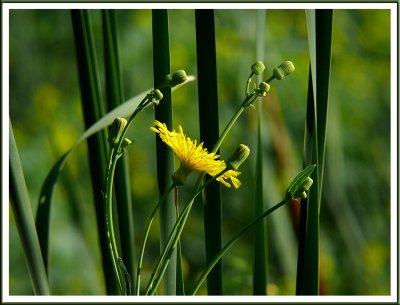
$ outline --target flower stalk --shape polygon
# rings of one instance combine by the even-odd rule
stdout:
[[[169,262],[169,259],[176,247],[195,199],[200,192],[214,180],[217,179],[230,169],[227,167],[217,175],[203,184],[203,179],[205,175],[205,171],[201,173],[195,185],[193,194],[189,202],[175,224],[175,225],[169,236],[168,240],[160,256],[156,266],[149,281],[149,283],[146,289],[146,295],[154,295],[156,291]],[[269,84],[275,77],[273,74],[269,79],[265,81],[261,88],[257,88],[252,92],[248,94],[249,85],[249,81],[255,73],[252,71],[246,85],[246,95],[242,103],[223,131],[213,148],[210,154],[215,154],[218,150],[232,127],[243,112],[245,108],[251,106],[260,96],[260,90],[266,91],[265,93],[269,91]],[[294,69],[293,64],[290,62],[293,67],[293,69],[287,69],[285,76],[289,75]],[[256,70],[255,64],[253,65],[252,70]],[[279,67],[283,65],[282,63]]]
[[[119,254],[117,244],[115,233],[115,229],[113,214],[113,206],[112,201],[114,175],[116,166],[118,160],[126,150],[128,145],[132,143],[130,139],[125,138],[127,131],[137,114],[148,106],[151,105],[157,105],[164,95],[157,89],[168,86],[175,86],[184,82],[187,78],[186,74],[182,69],[178,72],[174,72],[166,76],[166,81],[158,87],[145,96],[127,121],[122,118],[116,118],[110,130],[109,143],[111,147],[105,184],[104,205],[105,203],[105,218],[107,234],[107,238],[109,246],[109,250],[112,258],[113,268],[117,278],[121,294],[127,295],[131,294],[130,279],[122,260]]]

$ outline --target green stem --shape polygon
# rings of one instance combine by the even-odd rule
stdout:
[[[176,247],[177,239],[178,241],[183,230],[183,227],[186,222],[188,216],[195,199],[202,189],[209,185],[213,181],[227,169],[226,168],[223,172],[209,180],[204,184],[202,186],[202,182],[205,175],[204,172],[200,175],[194,188],[194,193],[191,200],[185,208],[175,225],[171,232],[167,242],[154,270],[151,277],[148,285],[146,289],[146,295],[150,294],[148,293],[154,294],[162,277],[163,272],[161,268],[162,264],[168,264],[167,260],[166,255],[170,250],[171,247]],[[240,107],[232,118],[227,125],[213,148],[212,153],[214,153],[218,150],[226,136],[236,121],[245,109],[255,101],[257,97],[253,91],[252,93],[246,96]],[[177,229],[178,225],[181,225],[178,232]],[[157,278],[158,273],[162,274]],[[163,267],[164,272],[166,267]],[[154,279],[157,281],[154,283]]]
[[[105,217],[107,233],[107,237],[114,270],[116,275],[121,292],[130,294],[130,291],[126,291],[125,275],[119,266],[122,263],[119,255],[115,236],[113,214],[112,196],[113,192],[113,181],[117,162],[122,153],[121,152],[121,146],[128,129],[136,115],[148,105],[151,103],[151,98],[148,94],[139,104],[129,119],[121,134],[118,144],[111,150],[108,169],[106,177],[106,190],[104,199],[105,201]]]
[[[106,178],[105,206],[105,216],[107,232],[107,237],[113,265],[114,270],[117,277],[118,282],[120,289],[122,293],[126,293],[125,289],[126,287],[123,283],[123,276],[117,262],[119,258],[114,229],[113,211],[112,198],[112,194],[113,180],[116,164],[117,164],[118,156],[115,152],[117,150],[112,149],[110,157],[110,161]]]
[[[242,235],[249,229],[254,225],[277,209],[282,206],[286,203],[290,201],[288,200],[283,200],[256,218],[244,227],[243,227],[241,231],[226,244],[214,258],[209,264],[201,276],[192,294],[193,295],[195,295],[205,279],[214,266]]]
[[[229,122],[222,133],[218,140],[213,148],[212,153],[215,153],[220,147],[226,136],[236,121],[242,113],[246,107],[248,107],[256,98],[255,93],[253,92],[245,98],[241,105],[235,114]]]
[[[175,224],[170,234],[166,243],[163,251],[159,258],[159,259],[153,272],[148,285],[146,289],[146,295],[150,294],[154,294],[157,288],[168,265],[169,259],[177,245],[190,211],[195,199],[201,192],[205,188],[219,177],[229,170],[227,167],[222,172],[212,178],[202,185],[201,184],[202,178],[204,174],[200,175],[196,185],[196,191],[193,193],[192,198],[188,204],[180,215]]]
[[[149,223],[148,223],[143,243],[139,259],[138,267],[137,272],[137,281],[136,292],[139,297],[140,294],[140,282],[141,278],[140,278],[145,248],[150,230],[152,224],[157,211],[161,204],[164,202],[168,195],[175,186],[173,183],[163,195],[153,210],[150,217]]]

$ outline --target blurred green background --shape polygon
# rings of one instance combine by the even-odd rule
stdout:
[[[390,10],[334,10],[330,98],[327,135],[326,166],[321,214],[321,293],[331,295],[384,295],[390,293]],[[66,10],[10,10],[10,114],[33,209],[36,211],[40,188],[51,167],[64,152],[70,148],[84,130],[70,12]],[[302,166],[302,158],[309,60],[305,10],[268,10],[265,31],[265,52],[266,78],[283,60],[290,60],[297,66],[294,74],[281,82],[273,81],[270,92],[260,105],[265,108],[265,142],[267,186],[267,206],[271,206],[282,198],[286,186]],[[87,159],[86,145],[82,144],[72,153],[59,179],[52,208],[50,242],[50,275],[52,292],[57,295],[104,294],[104,290]],[[245,83],[255,56],[255,10],[215,10],[215,16],[218,74],[220,129],[224,127],[242,101]],[[123,68],[124,93],[127,99],[152,87],[152,61],[151,10],[119,10],[117,14],[120,36],[121,63]],[[149,130],[154,118],[153,110],[148,109],[140,114],[129,133],[136,141],[129,152],[136,240],[137,246],[141,245],[146,221],[156,201],[155,135]],[[285,206],[268,219],[270,273],[268,292],[279,295],[294,295],[297,255],[296,225],[293,217],[296,205],[291,208]],[[254,152],[241,168],[242,187],[237,190],[223,188],[223,234],[226,241],[253,217]],[[170,10],[171,69],[185,69],[188,74],[196,75],[196,55],[194,10]],[[251,280],[252,258],[251,235],[247,235],[229,252],[224,260],[225,294],[251,294]],[[182,238],[186,284],[192,286],[204,263],[202,206],[195,204]],[[181,124],[189,137],[198,138],[197,83],[191,83],[175,92],[173,97],[175,129]],[[32,290],[14,220],[10,210],[10,295],[31,295]],[[257,112],[247,109],[220,150],[223,159],[240,143],[247,144],[255,153]],[[155,261],[159,245],[157,224],[152,231],[144,268],[149,272]],[[100,11],[92,10],[99,66],[103,71],[103,61]],[[187,186],[180,191],[180,202],[188,198],[191,187]],[[193,184],[196,174],[191,174],[188,184]]]

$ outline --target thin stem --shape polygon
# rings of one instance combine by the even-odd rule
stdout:
[[[252,71],[248,78],[245,90],[245,96],[249,96],[249,86],[250,88],[251,79],[254,74]]]
[[[125,277],[119,265],[123,262],[118,262],[120,259],[117,246],[114,229],[113,210],[112,200],[113,188],[113,182],[115,171],[116,165],[119,158],[122,155],[121,150],[121,146],[130,125],[138,113],[151,103],[151,92],[141,101],[129,119],[126,125],[121,134],[119,141],[116,146],[112,148],[109,159],[109,164],[107,173],[106,178],[106,190],[104,198],[105,202],[105,218],[107,233],[107,239],[109,244],[109,248],[112,260],[113,267],[118,281],[119,287],[122,293],[126,293],[130,294],[130,291],[126,291],[126,286]]]
[[[223,256],[233,245],[245,232],[262,219],[270,214],[277,209],[282,206],[286,203],[290,201],[288,200],[283,200],[256,218],[244,227],[243,227],[241,231],[226,244],[214,258],[209,264],[201,276],[192,294],[193,295],[195,295],[210,271],[212,270],[212,269]]]
[[[201,184],[202,178],[204,174],[200,175],[196,185],[196,190],[192,196],[192,198],[188,204],[180,215],[175,224],[167,241],[163,251],[159,258],[146,290],[146,296],[150,293],[153,295],[158,287],[169,261],[168,262],[169,257],[172,253],[176,246],[178,242],[184,226],[188,217],[191,207],[193,204],[195,199],[201,192],[205,188],[212,182],[229,170],[230,169],[226,168],[225,169],[202,185]]]
[[[115,153],[115,149],[112,149],[110,157],[110,161],[106,178],[105,206],[105,216],[107,231],[107,238],[109,243],[109,247],[112,259],[113,267],[118,280],[119,285],[121,292],[126,293],[122,282],[123,276],[121,273],[121,270],[118,266],[117,259],[119,258],[117,246],[115,237],[113,216],[112,195],[112,190],[114,173],[118,157],[119,156]]]
[[[183,230],[183,228],[195,199],[202,189],[209,185],[213,181],[218,177],[224,173],[227,169],[225,170],[211,179],[202,185],[202,181],[205,175],[204,173],[201,174],[194,188],[194,193],[191,200],[185,208],[181,215],[178,219],[170,235],[163,251],[158,261],[155,269],[150,279],[148,286],[146,290],[146,295],[150,293],[154,294],[162,277],[163,271],[166,267],[161,268],[162,264],[168,264],[165,257],[167,252],[172,247],[176,247],[177,242]],[[246,96],[241,105],[235,114],[232,118],[227,125],[213,148],[212,153],[215,153],[219,148],[232,127],[244,110],[246,108],[255,101],[257,97],[253,91],[250,95]],[[182,226],[178,229],[176,228],[180,225]],[[160,274],[157,279],[158,272]],[[154,283],[155,278],[156,282]]]
[[[229,122],[223,131],[221,135],[213,148],[212,153],[215,153],[220,147],[226,136],[229,132],[232,127],[244,110],[247,107],[256,99],[254,92],[253,92],[245,98],[241,105],[235,114]]]
[[[175,186],[173,183],[163,195],[153,210],[150,217],[149,223],[148,223],[143,243],[139,259],[137,274],[137,283],[136,290],[138,297],[140,294],[140,282],[141,278],[140,278],[143,260],[145,248],[150,230],[153,221],[156,213],[161,204],[163,203],[167,196],[172,190]]]

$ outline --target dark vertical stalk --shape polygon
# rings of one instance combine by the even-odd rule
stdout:
[[[219,134],[218,102],[217,85],[217,72],[216,51],[214,14],[214,10],[196,10],[195,14],[196,22],[197,67],[198,73],[199,113],[200,125],[200,137],[206,148],[211,149],[218,142]],[[220,250],[222,242],[221,231],[221,219],[222,215],[221,194],[220,183],[214,182],[207,187],[203,193],[204,211],[204,221],[206,256],[206,263],[208,264]],[[222,295],[223,287],[222,260],[216,264],[213,270],[207,277],[207,289],[209,295]]]
[[[308,93],[304,159],[305,165],[316,163],[318,168],[311,176],[316,186],[310,189],[306,204],[301,204],[300,223],[300,230],[298,265],[298,270],[296,288],[296,294],[303,295],[319,295],[319,229],[320,223],[319,221],[322,187],[324,163],[328,100],[331,54],[332,19],[333,11],[328,10],[307,10],[307,17],[310,51],[310,57],[311,63]]]
[[[104,106],[101,96],[96,54],[90,14],[89,10],[72,10],[71,13],[75,42],[82,102],[83,115],[86,129],[104,115]],[[118,294],[119,292],[115,275],[112,267],[112,263],[107,240],[105,221],[105,212],[103,199],[104,185],[106,174],[107,138],[104,130],[87,139],[88,145],[89,163],[97,222],[97,226],[102,259],[102,263],[106,286],[107,294]]]
[[[163,83],[166,75],[170,73],[169,29],[168,28],[168,14],[167,10],[155,9],[152,13],[153,43],[153,57],[154,85],[155,87]],[[160,197],[166,192],[171,182],[171,175],[173,171],[173,155],[171,150],[163,143],[159,137],[156,137],[157,173],[158,188]],[[163,248],[174,225],[176,220],[175,210],[172,193],[166,199],[160,207],[161,248]],[[169,129],[172,129],[172,110],[171,89],[168,87],[161,90],[163,94],[163,98],[159,105],[155,108],[155,116],[156,120],[165,123]],[[173,254],[169,265],[165,275],[164,286],[164,292],[168,295],[175,295],[176,291],[176,254]]]
[[[118,213],[118,221],[120,230],[121,246],[121,251],[123,262],[130,276],[132,287],[136,287],[135,282],[135,254],[134,231],[134,224],[131,194],[128,159],[128,155],[124,154],[119,160],[116,166],[114,180],[115,195]],[[119,57],[119,42],[117,21],[114,10],[105,10],[102,12],[105,64],[105,74],[106,88],[107,105],[110,111],[124,102],[121,68]],[[135,290],[131,292],[135,295]]]

